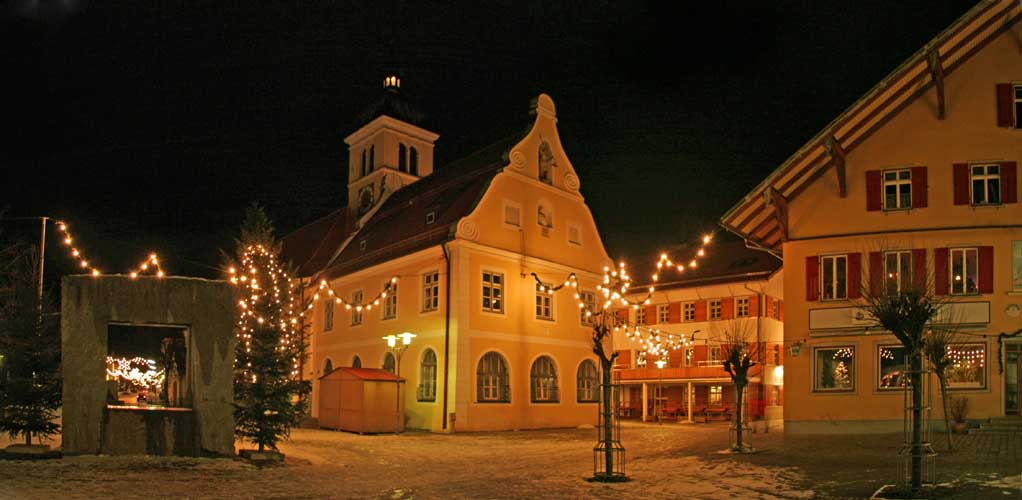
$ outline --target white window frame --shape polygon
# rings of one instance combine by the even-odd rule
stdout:
[[[594,316],[586,316],[586,309],[590,311],[595,310],[596,304],[596,296],[595,292],[589,291],[579,291],[579,301],[586,304],[586,308],[579,307],[580,315],[580,326],[589,327],[595,325],[595,320]]]
[[[554,321],[553,293],[549,291],[540,291],[541,284],[536,283],[535,294],[535,317],[537,320],[550,321]]]
[[[707,406],[713,407],[722,406],[724,405],[723,396],[723,385],[710,385],[708,391]]]
[[[970,201],[973,206],[998,206],[1002,204],[1001,195],[1001,165],[994,163],[979,163],[975,164],[969,164],[969,179]],[[992,180],[997,180],[997,189],[996,191],[998,199],[995,203],[986,199],[989,192],[989,185]],[[974,187],[977,180],[982,181],[983,185],[984,201],[980,203],[976,203],[976,193]],[[984,174],[974,174],[974,168],[984,168]],[[996,168],[998,173],[992,174],[990,173],[991,168]]]
[[[684,348],[683,361],[683,367],[693,367],[695,364],[695,350],[694,346],[688,346]]]
[[[383,283],[383,288],[386,289],[387,285],[390,284],[390,291],[384,299],[381,311],[382,319],[385,320],[392,320],[397,318],[398,312],[398,283],[390,283],[389,281]]]
[[[883,288],[886,295],[899,294],[905,291],[902,287],[904,280],[904,276],[908,276],[908,284],[910,287],[913,279],[912,273],[913,267],[913,256],[911,250],[898,250],[883,252]],[[898,275],[895,290],[891,290],[888,285],[888,280],[892,274]],[[908,269],[902,269],[902,256],[908,256]],[[892,255],[895,259],[895,268],[891,269],[889,260]]]
[[[363,305],[364,298],[364,294],[363,290],[357,290],[352,292],[351,311],[351,326],[357,326],[363,324],[363,316],[364,310],[359,310],[358,306]]]
[[[657,319],[658,324],[668,324],[670,321],[670,304],[657,304]]]
[[[560,370],[556,362],[552,356],[548,355],[542,355],[534,359],[530,367],[530,403],[560,403],[560,389],[559,384]],[[537,368],[541,362],[545,363],[552,373],[536,373]]]
[[[722,350],[720,345],[712,345],[708,347],[708,364],[717,364],[721,362],[721,356]]]
[[[951,295],[979,295],[979,282],[980,258],[977,247],[960,247],[958,248],[950,248],[948,262],[949,268],[948,272],[949,284],[949,291]],[[975,253],[975,267],[974,274],[975,278],[975,291],[969,291],[967,287],[967,282],[965,278],[969,275],[968,262],[969,253]],[[957,280],[954,271],[956,258],[955,253],[958,253],[964,276]],[[960,284],[961,291],[956,291],[956,281]]]
[[[843,301],[847,300],[848,294],[848,254],[820,255],[820,268],[819,272],[820,278],[820,301]],[[827,275],[827,260],[833,261],[831,280],[831,297],[828,298],[826,293]],[[840,280],[838,278],[838,261],[842,259],[844,262],[844,289],[840,290],[838,284]],[[839,291],[843,292],[843,296],[838,296]]]
[[[422,273],[421,292],[421,312],[433,312],[438,310],[439,298],[439,270],[430,270]]]
[[[892,169],[882,171],[882,197],[885,211],[907,210],[913,208],[912,177],[912,173],[911,169]],[[890,186],[895,186],[896,193],[895,197],[895,206],[889,206],[887,198],[887,188]],[[909,198],[907,206],[902,206],[903,188],[907,188]],[[886,179],[888,174],[893,174],[896,179],[890,180]],[[908,178],[902,179],[902,174],[907,174]]]
[[[743,296],[741,297],[736,297],[735,302],[735,318],[741,318],[750,317],[751,313],[751,302],[749,296]]]
[[[503,226],[509,229],[518,230],[522,228],[522,205],[513,201],[504,199],[503,202],[503,207],[501,215]],[[517,223],[509,222],[508,219],[508,212],[509,208],[515,210],[517,214]]]
[[[686,302],[682,304],[682,322],[691,322],[695,321],[695,302]]]
[[[712,299],[708,301],[708,320],[720,320],[722,316],[722,303],[721,299]]]
[[[330,298],[324,299],[323,324],[323,333],[331,332],[333,329],[335,301],[331,296]]]
[[[495,314],[504,314],[506,298],[506,283],[505,274],[501,272],[488,270],[485,269],[481,271],[481,300],[480,305],[483,312]],[[499,292],[499,298],[495,299],[499,302],[499,307],[494,307],[494,291]],[[500,284],[494,284],[492,277],[500,277]],[[486,305],[486,299],[490,299],[490,305]],[[490,281],[487,281],[487,276],[490,276]],[[487,298],[487,289],[490,293]]]
[[[636,315],[636,319],[635,321],[636,325],[647,325],[646,310],[644,306],[640,306],[635,309]]]

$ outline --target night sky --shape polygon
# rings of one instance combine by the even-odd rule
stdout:
[[[428,115],[431,128],[439,133],[437,167],[528,126],[528,100],[544,91],[556,100],[562,142],[581,178],[583,192],[611,255],[644,252],[715,229],[719,216],[815,133],[976,2],[928,0],[825,2],[554,2],[447,5],[421,2],[244,2],[236,9],[190,2],[12,0],[4,8],[0,34],[6,131],[0,151],[0,205],[11,216],[45,215],[67,219],[84,251],[106,272],[126,272],[154,249],[172,274],[216,276],[220,248],[231,248],[246,204],[261,202],[283,234],[346,203],[347,152],[342,138],[351,132],[355,116],[382,93],[382,78],[395,66],[402,76],[402,90]],[[52,274],[74,269],[53,238],[47,261]],[[7,221],[4,233],[33,237],[34,224]]]

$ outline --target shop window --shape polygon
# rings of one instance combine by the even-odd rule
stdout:
[[[909,368],[905,355],[905,347],[898,345],[882,345],[878,347],[877,354],[878,358],[877,363],[878,370],[877,379],[877,389],[881,390],[902,389],[907,382],[907,372]]]
[[[948,389],[985,389],[987,385],[986,380],[986,343],[955,343],[948,346],[948,355],[953,363],[948,369]]]
[[[814,391],[823,392],[854,391],[854,346],[843,346],[841,347],[820,347],[814,348]]]

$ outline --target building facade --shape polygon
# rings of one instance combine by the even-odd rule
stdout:
[[[1018,163],[1022,157],[1022,4],[1008,0],[982,2],[913,56],[810,141],[722,218],[722,225],[765,251],[784,256],[785,340],[789,353],[785,369],[785,428],[789,433],[902,429],[904,352],[894,337],[876,329],[862,313],[862,294],[896,293],[908,286],[922,286],[943,300],[960,333],[948,353],[955,362],[948,373],[951,396],[969,398],[972,419],[1019,414],[1021,337],[1008,336],[1022,325],[1022,208],[1019,204]],[[934,381],[932,418],[940,418],[942,406]]]
[[[727,419],[735,413],[734,385],[722,366],[728,329],[741,331],[754,347],[751,354],[757,364],[750,371],[750,384],[745,391],[747,418],[780,421],[783,402],[783,282],[780,259],[746,247],[742,242],[713,244],[699,267],[686,270],[684,275],[670,277],[666,272],[649,303],[643,307],[620,310],[630,324],[658,330],[663,335],[686,336],[692,343],[661,355],[646,351],[630,332],[620,331],[615,334],[614,344],[619,353],[615,366],[615,381],[621,385],[621,413],[624,418],[683,420]],[[640,269],[634,276],[648,276],[652,272]],[[645,294],[629,296],[632,301],[642,300]],[[646,290],[650,283],[636,285],[635,289]],[[664,368],[657,367],[656,361],[664,358]],[[641,264],[655,259],[640,259],[637,263]]]
[[[463,159],[433,169],[433,145],[438,136],[420,127],[402,105],[383,102],[346,141],[349,147],[349,205],[286,236],[283,250],[310,283],[308,294],[316,299],[311,311],[311,356],[304,375],[313,380],[340,366],[393,369],[396,362],[381,337],[410,331],[416,336],[400,360],[400,376],[406,380],[404,399],[406,427],[441,432],[565,427],[596,423],[599,367],[590,342],[591,333],[571,295],[537,291],[535,275],[546,283],[558,283],[574,272],[582,288],[598,284],[608,259],[590,212],[579,190],[580,181],[559,140],[554,103],[546,94],[533,102],[534,119],[526,134],[508,137]],[[313,414],[318,414],[319,383],[313,382]],[[388,78],[387,99],[397,99],[395,81]]]

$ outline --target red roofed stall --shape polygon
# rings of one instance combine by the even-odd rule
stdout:
[[[319,425],[324,428],[361,433],[386,433],[404,430],[404,405],[398,408],[397,394],[404,379],[382,369],[339,367],[320,378]],[[402,417],[398,424],[398,414]]]

